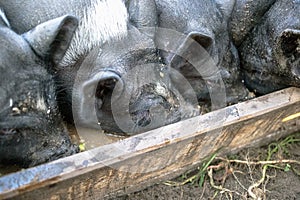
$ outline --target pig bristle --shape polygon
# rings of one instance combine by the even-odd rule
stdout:
[[[0,8],[0,17],[3,21],[7,27],[10,27],[10,25],[3,10]]]
[[[45,103],[45,99],[40,95],[38,95],[37,103],[36,104],[36,108],[41,111],[47,111],[48,110],[46,104]]]
[[[69,48],[61,63],[62,66],[69,66],[75,63],[78,58],[91,50],[95,46],[100,46],[106,42],[109,42],[113,40],[117,40],[125,36],[127,32],[127,27],[128,15],[126,7],[123,0],[98,0],[89,7],[83,8],[83,17],[79,19],[80,23],[78,28],[72,40]],[[79,11],[82,12],[82,10]]]

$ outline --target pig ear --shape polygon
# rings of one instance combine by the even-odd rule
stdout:
[[[88,80],[83,82],[77,89],[78,96],[80,97],[80,101],[76,102],[78,109],[78,114],[83,122],[87,125],[92,125],[95,120],[95,116],[91,115],[102,109],[103,104],[110,105],[112,100],[111,96],[115,88],[116,84],[119,84],[120,89],[113,98],[119,98],[121,95],[124,88],[124,84],[120,76],[114,72],[108,71],[101,71],[96,74],[88,79]],[[100,110],[95,111],[95,102],[96,103],[96,108]],[[107,106],[103,109],[109,109]]]
[[[290,57],[294,55],[296,58],[296,53],[299,57],[300,51],[300,30],[294,29],[287,29],[283,31],[279,37],[277,43],[277,49],[278,47],[281,51],[279,53],[281,52],[285,57]]]
[[[37,26],[33,29],[23,34],[24,38],[28,41],[34,51],[40,56],[55,65],[59,63],[63,57],[65,53],[68,48],[74,33],[78,25],[78,21],[76,17],[66,15],[43,23]]]
[[[5,26],[10,28],[10,25],[5,15],[4,10],[3,12],[0,8],[0,26]]]
[[[194,40],[195,41],[205,49],[208,51],[211,49],[213,43],[213,39],[209,36],[205,34],[203,34],[196,32],[192,32],[187,36],[190,38]]]
[[[227,17],[226,18],[230,17],[231,14],[235,4],[235,1],[229,0],[216,0],[216,2],[215,0],[216,4],[223,14],[223,17]]]
[[[212,48],[213,44],[213,40],[212,37],[208,36],[208,35],[197,32],[191,32],[186,38],[178,49],[176,53],[171,60],[171,66],[176,69],[182,69],[184,66],[186,62],[193,61],[199,58],[199,56],[204,55],[206,56],[208,51],[209,52]]]
[[[127,5],[128,9],[129,16],[131,24],[135,26],[140,31],[152,39],[154,39],[155,33],[155,28],[153,27],[156,27],[158,23],[157,18],[157,13],[155,1],[153,0],[142,1],[138,0],[130,0]]]

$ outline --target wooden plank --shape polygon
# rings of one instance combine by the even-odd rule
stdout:
[[[208,113],[204,115],[173,124],[110,144],[52,162],[9,175],[0,178],[0,199],[101,199],[139,190],[160,181],[175,177],[181,173],[196,166],[206,157],[220,149],[221,154],[236,151],[247,146],[265,144],[277,138],[300,130],[300,117],[296,115],[300,110],[300,88],[289,88],[284,90]]]

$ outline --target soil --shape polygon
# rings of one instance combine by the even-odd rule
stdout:
[[[227,157],[220,158],[216,157],[212,163],[208,167],[207,172],[212,171],[212,179],[206,173],[203,185],[199,187],[199,181],[196,183],[189,183],[179,186],[172,186],[161,183],[137,192],[113,199],[122,200],[150,200],[155,199],[162,200],[181,199],[185,200],[194,199],[245,199],[296,200],[300,199],[300,133],[297,133],[263,147],[245,149],[234,155],[227,155]],[[267,167],[266,173],[262,182],[259,186],[255,187],[251,190],[253,192],[252,197],[248,191],[251,186],[262,178],[263,165],[259,164],[255,165],[254,163],[270,160],[276,162]],[[187,173],[171,181],[181,182],[198,173],[200,170],[195,170],[189,173]],[[270,155],[272,150],[272,156],[268,157],[268,152]],[[245,163],[238,163],[243,160]]]

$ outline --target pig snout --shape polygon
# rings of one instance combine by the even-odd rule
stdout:
[[[290,1],[277,0],[266,13],[262,21],[249,33],[248,37],[244,40],[239,48],[241,57],[242,70],[245,75],[245,83],[248,88],[257,94],[261,95],[291,86],[300,87],[300,19],[299,11],[300,7],[300,2],[289,0]]]
[[[175,122],[180,120],[179,105],[179,101],[173,93],[168,90],[164,85],[151,83],[143,86],[140,93],[137,97],[131,99],[129,107],[129,111],[133,121],[136,127],[145,127],[153,123],[159,124],[162,122],[166,124],[171,122]],[[159,120],[160,122],[156,122]]]
[[[139,88],[135,88],[135,86],[130,86],[130,83],[127,83],[127,88],[125,88],[125,84],[123,78],[115,72],[111,71],[103,71],[98,73],[88,80],[83,83],[79,90],[77,95],[79,104],[76,108],[78,111],[77,121],[82,125],[99,129],[100,127],[107,131],[118,132],[126,132],[122,128],[118,127],[116,120],[123,121],[131,120],[134,122],[130,126],[126,125],[126,131],[135,132],[137,131],[138,127],[144,127],[148,125],[152,122],[153,124],[151,113],[155,112],[157,113],[161,112],[161,108],[169,110],[175,106],[174,99],[172,101],[168,101],[167,97],[168,95],[163,87],[155,84],[146,84]]]
[[[12,30],[4,13],[0,10],[0,41],[1,45],[0,52],[0,145],[0,162],[4,164],[15,164],[25,167],[30,167],[76,153],[79,150],[77,145],[73,145],[71,139],[59,113],[56,102],[56,86],[53,77],[47,70],[59,62],[67,49],[70,41],[78,23],[77,19],[71,16],[64,16],[50,20],[35,27],[27,32],[20,35]]]
[[[151,73],[145,73],[144,76],[141,71],[132,73],[133,77],[124,75],[120,76],[116,71],[101,71],[82,83],[76,90],[76,94],[73,98],[73,110],[75,122],[81,126],[92,127],[98,129],[102,129],[108,132],[115,133],[122,135],[126,134],[129,135],[135,134],[156,128],[161,126],[179,121],[184,118],[190,117],[196,115],[195,105],[183,105],[182,101],[179,97],[178,91],[167,84],[168,82],[157,79],[154,81],[149,79]],[[156,72],[152,72],[152,75],[155,76]],[[145,74],[149,74],[147,78]]]

